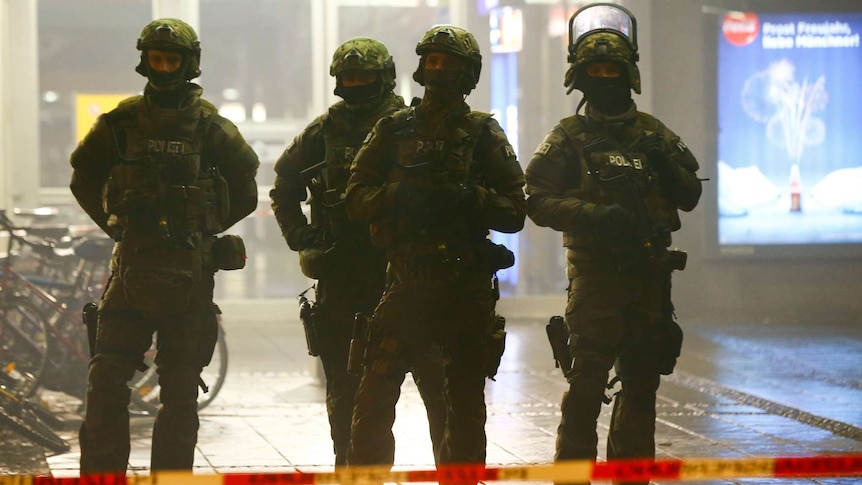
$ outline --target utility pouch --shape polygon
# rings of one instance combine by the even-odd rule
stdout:
[[[212,254],[215,264],[215,269],[228,270],[236,270],[245,268],[247,256],[245,246],[241,237],[237,235],[222,235],[215,240],[212,247]]]
[[[368,333],[369,317],[361,313],[356,313],[355,316],[352,337],[350,342],[347,369],[348,373],[354,375],[362,375],[366,350],[368,346]]]
[[[515,254],[505,246],[501,244],[496,244],[486,238],[479,245],[476,250],[477,258],[481,269],[493,272],[514,266],[515,262]]]
[[[303,326],[307,347],[308,354],[311,356],[319,356],[319,344],[315,324],[315,305],[304,296],[307,290],[299,295],[298,299],[300,307],[300,320]]]
[[[158,315],[170,315],[184,312],[188,308],[195,284],[200,280],[202,268],[202,253],[200,248],[181,248],[161,242],[150,241],[142,244],[121,243],[119,250],[120,272],[126,299],[134,309],[147,314]]]
[[[127,269],[122,275],[126,298],[136,310],[147,313],[156,314],[172,314],[181,313],[186,310],[190,302],[192,290],[195,280],[193,272],[178,269],[164,268],[157,268],[147,269]]]
[[[91,358],[95,356],[97,336],[98,320],[98,305],[93,302],[87,302],[84,306],[82,312],[82,321],[86,328],[89,353]]]
[[[678,250],[672,250],[667,252],[667,266],[669,270],[674,270],[681,271],[685,269],[687,261],[687,253],[684,251],[676,249]]]
[[[490,333],[487,338],[485,349],[485,375],[493,381],[497,373],[505,350],[505,344],[507,332],[505,330],[506,318],[498,314],[494,316],[494,322]]]

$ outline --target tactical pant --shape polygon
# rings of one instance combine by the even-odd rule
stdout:
[[[392,465],[394,461],[395,443],[392,427],[395,419],[395,409],[406,372],[420,359],[430,345],[440,345],[447,356],[444,394],[447,406],[446,426],[439,458],[441,464],[465,463],[484,464],[486,453],[486,437],[485,433],[486,411],[484,399],[485,370],[483,364],[483,339],[494,317],[494,300],[490,287],[490,274],[467,274],[445,285],[429,286],[396,280],[381,300],[372,323],[372,337],[366,357],[365,368],[357,395],[353,418],[352,435],[348,458],[348,465]]]
[[[209,273],[193,289],[189,307],[185,312],[170,314],[146,314],[132,309],[125,295],[122,278],[113,277],[100,306],[96,354],[90,363],[85,417],[80,429],[80,473],[126,473],[130,449],[129,411],[130,393],[128,383],[153,341],[154,332],[158,332],[155,363],[159,377],[161,405],[154,422],[151,455],[151,470],[192,470],[199,423],[197,412],[198,385],[202,369],[210,362],[216,343],[218,328],[216,312],[212,302],[213,278]]]
[[[597,454],[597,422],[611,369],[615,364],[622,388],[615,400],[608,442],[608,458],[654,458],[655,402],[660,379],[656,353],[644,345],[646,336],[663,316],[665,286],[669,281],[666,276],[646,266],[630,268],[620,272],[612,265],[606,266],[599,260],[569,266],[570,284],[565,323],[578,338],[573,347],[574,365],[568,391],[564,394],[561,406],[562,417],[558,430],[555,461],[586,459],[595,461]]]
[[[363,286],[354,281],[323,280],[318,283],[319,302],[315,316],[315,326],[319,341],[319,348],[326,381],[326,402],[336,466],[346,466],[355,396],[359,386],[360,376],[347,373],[347,364],[355,312],[370,315],[382,292],[382,284],[378,292],[371,291],[375,286]],[[411,370],[414,380],[425,405],[434,455],[436,462],[443,437],[446,415],[446,408],[443,396],[443,355],[439,347],[429,347],[423,358],[416,360]]]

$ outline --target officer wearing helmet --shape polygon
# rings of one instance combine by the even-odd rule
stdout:
[[[166,18],[153,21],[144,28],[137,42],[141,61],[135,70],[148,79],[143,95],[127,98],[115,109],[99,117],[94,126],[70,156],[73,173],[69,187],[82,208],[115,242],[111,278],[99,306],[97,328],[89,370],[85,417],[80,430],[80,473],[125,473],[130,452],[128,403],[131,395],[127,383],[142,363],[157,331],[158,349],[155,359],[159,375],[161,406],[154,422],[151,461],[152,470],[192,470],[198,428],[197,401],[201,370],[209,363],[216,343],[219,311],[213,302],[214,274],[219,269],[241,269],[245,260],[244,246],[238,236],[218,236],[254,210],[257,204],[256,172],[260,162],[231,121],[219,116],[214,105],[200,97],[203,89],[190,81],[200,75],[200,45],[194,29],[181,20]]]
[[[699,163],[678,136],[650,114],[638,111],[630,92],[641,92],[635,19],[629,11],[615,4],[598,3],[585,6],[575,13],[569,22],[569,67],[564,83],[569,92],[576,88],[584,93],[575,115],[564,119],[547,134],[534,153],[526,169],[529,217],[537,224],[562,232],[566,251],[569,286],[565,322],[569,332],[567,347],[574,361],[564,362],[570,387],[561,404],[562,419],[558,429],[555,461],[597,458],[596,426],[610,370],[614,366],[622,387],[615,399],[607,447],[607,458],[654,458],[655,402],[661,374],[671,374],[682,343],[682,331],[674,319],[670,297],[671,271],[684,268],[685,252],[668,250],[672,232],[681,228],[678,211],[692,211],[701,196],[701,182],[695,174]],[[586,103],[585,115],[577,114]]]
[[[344,194],[353,157],[376,122],[381,118],[405,107],[403,100],[393,93],[396,73],[392,57],[383,43],[367,37],[357,37],[344,41],[333,54],[330,73],[336,80],[335,94],[343,98],[308,125],[292,142],[275,164],[276,177],[270,195],[274,214],[289,247],[299,253],[300,268],[307,277],[317,280],[313,327],[306,329],[316,341],[326,380],[326,402],[337,467],[346,464],[354,399],[360,376],[348,372],[348,359],[355,313],[370,315],[384,290],[386,278],[386,260],[382,250],[371,245],[368,223],[349,221],[344,211]],[[435,458],[442,440],[445,410],[442,392],[442,354],[439,348],[430,348],[412,367],[413,377],[426,406]],[[307,200],[311,208],[309,222],[302,210],[302,203]]]
[[[348,465],[392,465],[395,448],[392,429],[400,386],[408,369],[417,363],[429,345],[441,345],[446,353],[445,392],[447,407],[446,427],[439,463],[484,463],[486,450],[484,389],[485,377],[494,377],[502,352],[502,331],[495,313],[495,271],[515,264],[512,253],[488,240],[489,230],[512,233],[522,230],[526,215],[523,172],[503,130],[490,114],[471,110],[463,98],[476,87],[481,69],[481,55],[474,35],[456,26],[444,25],[431,28],[415,47],[420,60],[413,78],[426,88],[418,104],[380,119],[352,162],[346,197],[346,211],[352,219],[370,224],[373,242],[386,251],[391,283],[377,306],[371,322],[372,333],[365,357],[364,371],[356,399]]]

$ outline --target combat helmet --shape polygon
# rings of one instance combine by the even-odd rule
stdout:
[[[179,52],[183,54],[182,79],[188,81],[200,76],[201,72],[199,67],[201,50],[197,34],[191,26],[182,20],[170,18],[163,18],[152,21],[144,27],[137,41],[137,48],[141,53],[140,61],[135,71],[148,78],[150,74],[146,56],[146,50],[153,49]]]
[[[382,85],[379,91],[372,96],[378,97],[393,90],[396,84],[396,73],[393,59],[387,47],[380,41],[366,37],[355,37],[349,39],[340,45],[333,54],[329,72],[337,80],[334,94],[344,97],[346,89],[342,86],[339,76],[348,71],[356,71],[379,72]]]
[[[475,88],[479,80],[482,64],[482,58],[479,45],[474,36],[469,32],[461,28],[450,25],[438,25],[427,31],[417,45],[415,50],[420,56],[419,66],[413,75],[414,80],[424,87],[424,62],[426,54],[430,52],[445,52],[453,54],[465,60],[465,65],[458,82],[462,94],[467,94]]]
[[[619,5],[607,3],[598,3],[585,6],[574,13],[569,22],[568,60],[570,67],[566,73],[564,84],[569,94],[573,89],[582,89],[586,64],[596,61],[610,61],[620,63],[625,67],[630,86],[637,94],[641,93],[640,73],[636,64],[639,58],[637,42],[637,31],[636,20],[630,11]]]

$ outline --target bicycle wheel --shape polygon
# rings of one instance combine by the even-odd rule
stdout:
[[[5,388],[0,387],[0,423],[19,434],[44,447],[56,453],[62,453],[70,450],[70,445],[41,421],[39,417],[22,401]]]
[[[137,372],[130,382],[131,391],[131,401],[134,406],[130,411],[153,415],[158,411],[159,403],[160,387],[158,383],[158,376],[153,360],[155,353],[155,337],[154,342],[150,349],[145,355],[145,362],[149,367],[146,372]],[[199,391],[198,402],[198,411],[202,410],[212,402],[220,391],[224,383],[227,371],[228,359],[228,351],[224,330],[219,319],[218,338],[213,356],[209,365],[202,370],[201,378],[208,387],[208,392]]]
[[[47,323],[26,299],[13,296],[5,301],[6,308],[0,312],[0,346],[1,351],[0,362],[5,372],[15,374],[15,390],[27,397],[32,396],[35,392],[48,361],[49,333]]]
[[[54,308],[41,308],[30,299],[21,296],[13,299],[16,308],[10,314],[16,322],[29,328],[39,327],[44,334],[44,343],[39,339],[32,339],[39,342],[38,356],[41,360],[37,363],[32,361],[37,357],[37,353],[29,360],[27,365],[21,372],[29,377],[33,384],[25,395],[29,397],[40,387],[54,391],[62,392],[81,399],[85,398],[88,363],[89,359],[82,349],[86,346],[86,331],[77,311],[65,310],[59,315]],[[58,329],[51,326],[56,324]]]

